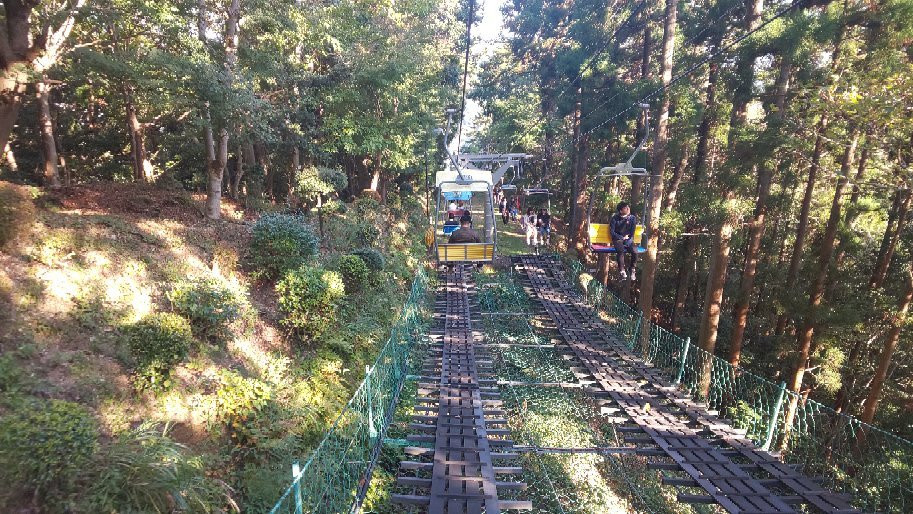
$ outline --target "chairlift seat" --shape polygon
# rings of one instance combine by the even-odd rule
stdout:
[[[591,223],[589,228],[590,244],[590,249],[595,253],[606,253],[613,254],[617,252],[612,243],[610,226],[607,224],[599,224]],[[637,241],[641,240],[644,229],[644,225],[636,225],[633,239]],[[639,245],[634,248],[636,253],[644,253],[647,249]]]
[[[450,235],[458,229],[460,228],[460,224],[446,225],[447,224],[443,225],[443,234],[448,236]]]
[[[494,248],[494,243],[443,243],[437,245],[438,262],[442,263],[463,262],[491,262],[493,258]]]

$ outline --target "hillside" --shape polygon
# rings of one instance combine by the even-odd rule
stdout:
[[[309,269],[339,269],[348,251],[372,244],[384,259],[383,268],[337,302],[336,315],[324,317],[325,335],[307,336],[282,322],[286,312],[279,308],[274,278],[254,278],[249,264],[251,232],[257,217],[226,201],[221,221],[202,217],[202,199],[178,190],[103,183],[43,194],[29,190],[36,199],[31,229],[0,254],[0,391],[0,437],[5,444],[23,435],[14,433],[25,424],[46,435],[59,434],[61,441],[50,440],[48,450],[20,470],[41,475],[21,478],[12,490],[0,492],[5,511],[118,510],[126,507],[170,510],[184,502],[199,502],[197,510],[233,509],[242,505],[245,512],[262,511],[274,499],[290,468],[290,454],[302,455],[317,441],[361,377],[397,315],[417,262],[406,243],[407,222],[389,223],[394,214],[370,199],[355,203],[348,213],[327,213],[319,253],[307,261]],[[193,342],[185,357],[157,382],[142,375],[139,350],[131,345],[139,326],[159,313],[176,313],[191,321]],[[16,452],[4,445],[0,461],[15,464]],[[37,411],[53,412],[45,420]],[[141,347],[152,347],[147,335]],[[319,228],[306,224],[316,236]]]

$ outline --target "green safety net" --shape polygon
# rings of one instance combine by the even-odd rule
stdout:
[[[374,364],[368,368],[364,379],[321,442],[302,466],[293,468],[291,482],[270,513],[334,513],[349,512],[358,504],[367,489],[369,474],[381,449],[384,433],[392,417],[399,395],[408,372],[415,364],[414,349],[424,338],[424,325],[427,317],[429,282],[425,270],[420,270],[413,282],[410,294],[404,306],[400,317],[392,329],[390,337],[382,348]]]
[[[783,460],[810,476],[823,478],[825,487],[852,495],[854,504],[864,511],[891,512],[910,512],[913,507],[913,443],[814,401],[787,390],[785,384],[772,382],[700,349],[683,338],[655,324],[650,325],[648,348],[641,348],[640,335],[643,315],[595,280],[587,280],[579,264],[568,262],[569,281],[581,287],[583,300],[609,318],[611,330],[632,350],[644,356],[645,360],[664,372],[667,379],[742,430],[761,448],[779,452]],[[787,410],[795,404],[795,417],[787,427]]]

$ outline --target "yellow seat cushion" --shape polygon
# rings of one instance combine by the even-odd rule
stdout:
[[[610,227],[609,224],[601,224],[591,223],[589,229],[590,243],[610,245],[612,244]],[[639,243],[642,237],[644,230],[644,225],[636,225],[633,240]]]
[[[438,260],[441,262],[458,262],[481,261],[491,261],[493,257],[493,244],[489,243],[470,243],[466,244],[438,244]]]

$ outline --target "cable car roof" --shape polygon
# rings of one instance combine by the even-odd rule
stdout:
[[[455,170],[442,170],[437,172],[436,177],[435,184],[443,192],[469,191],[474,192],[488,192],[492,184],[492,171],[472,168],[463,168],[459,173]]]

